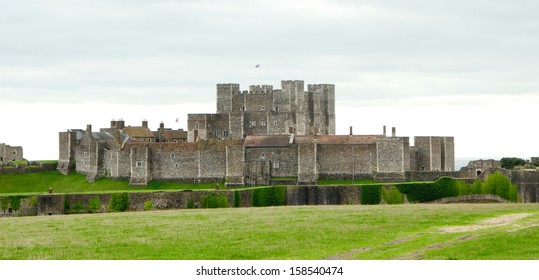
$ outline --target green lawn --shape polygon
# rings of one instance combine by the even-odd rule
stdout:
[[[79,215],[8,218],[0,218],[0,259],[240,259],[539,259],[539,204],[467,204],[451,205],[407,204],[409,205],[277,207],[179,210]],[[483,220],[514,214],[529,214],[519,219],[510,219],[504,224],[487,223],[487,227],[477,227]],[[450,226],[468,226],[476,230],[451,232],[446,230]]]
[[[0,195],[11,194],[31,194],[46,193],[51,186],[54,193],[73,193],[96,192],[131,191],[177,190],[186,189],[215,189],[216,183],[193,184],[170,182],[151,181],[147,186],[129,186],[127,181],[119,181],[107,179],[102,179],[98,180],[94,183],[89,183],[85,181],[85,176],[80,174],[72,173],[66,176],[56,171],[50,171],[46,172],[41,172],[22,174],[4,174],[0,175]]]

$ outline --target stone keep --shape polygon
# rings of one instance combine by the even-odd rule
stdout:
[[[188,142],[194,142],[200,139],[241,139],[249,135],[278,135],[282,134],[311,135],[335,135],[335,86],[331,84],[316,84],[307,86],[307,92],[304,88],[304,81],[281,81],[281,89],[275,89],[270,85],[253,85],[249,87],[249,91],[240,91],[239,84],[217,84],[217,103],[216,114],[188,114]]]

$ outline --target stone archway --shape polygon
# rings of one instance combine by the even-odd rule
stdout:
[[[476,172],[476,176],[479,177],[482,173],[482,171],[481,170],[477,170]]]

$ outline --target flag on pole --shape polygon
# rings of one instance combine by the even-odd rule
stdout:
[[[256,64],[258,65],[255,65],[255,68],[260,68],[260,64]]]

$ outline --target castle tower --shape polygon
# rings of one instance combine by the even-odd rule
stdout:
[[[330,135],[335,135],[335,86],[331,84],[317,84],[313,85],[308,85],[309,98],[306,123],[310,124],[309,130],[317,131],[321,134]]]
[[[229,84],[217,84],[217,113],[226,113],[232,111],[233,101],[233,95],[236,94],[240,93],[239,84],[227,83]]]

